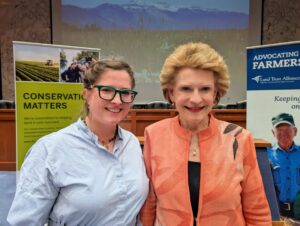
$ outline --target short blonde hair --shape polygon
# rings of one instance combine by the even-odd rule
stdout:
[[[228,90],[230,81],[229,80],[228,68],[222,56],[212,48],[208,45],[204,43],[199,42],[197,43],[189,43],[181,45],[175,49],[175,51],[169,55],[166,59],[161,71],[160,78],[161,87],[165,98],[167,100],[171,103],[168,91],[174,84],[174,81],[179,70],[183,68],[188,68],[201,69],[211,71],[214,73],[215,81],[217,92],[215,102],[217,104],[222,96],[226,94]]]

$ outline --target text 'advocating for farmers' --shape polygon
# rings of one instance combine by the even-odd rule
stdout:
[[[270,45],[265,45],[247,48],[247,127],[252,133],[254,137],[264,139],[274,144],[277,142],[272,132],[273,127],[271,120],[274,117],[282,113],[287,113],[292,115],[295,121],[296,127],[300,128],[300,116],[299,112],[300,108],[300,42],[289,42]],[[300,142],[300,133],[298,133],[294,141],[299,144]]]

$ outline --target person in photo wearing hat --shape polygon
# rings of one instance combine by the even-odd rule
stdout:
[[[295,218],[293,209],[295,200],[298,192],[300,191],[300,146],[294,142],[294,138],[297,134],[297,129],[295,125],[294,119],[292,115],[287,113],[280,113],[280,114],[272,118],[272,123],[273,127],[272,132],[277,141],[272,147],[268,148],[268,156],[271,164],[275,186],[277,192],[280,210],[281,215],[286,217]]]

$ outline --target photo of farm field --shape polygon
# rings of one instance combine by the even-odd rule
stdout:
[[[30,81],[49,82],[58,82],[59,76],[59,65],[58,63],[54,63],[50,60],[49,60],[45,62],[27,61],[17,61],[15,62],[16,70],[16,81]]]
[[[15,80],[18,82],[24,81],[41,82],[59,82],[59,70],[60,66],[59,55],[59,49],[50,46],[37,44],[32,44],[28,44],[18,45],[14,48],[15,68]]]

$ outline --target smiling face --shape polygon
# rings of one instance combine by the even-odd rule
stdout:
[[[199,131],[205,129],[208,125],[209,119],[208,115],[212,109],[216,95],[216,91],[214,75],[212,71],[202,70],[203,69],[182,68],[178,73],[176,77],[174,85],[169,90],[169,94],[170,98],[174,104],[179,114],[180,123],[183,127],[191,130],[192,131]]]
[[[289,150],[293,143],[293,140],[294,138],[297,134],[297,128],[285,123],[281,123],[283,124],[280,124],[272,131],[274,136],[276,137],[278,144],[281,148],[287,151]]]
[[[86,100],[89,107],[88,119],[91,124],[91,126],[96,125],[97,127],[101,126],[110,127],[114,127],[127,116],[132,104],[130,103],[122,103],[119,94],[116,95],[113,100],[110,101],[101,99],[98,93],[98,89],[96,88],[87,89],[85,88],[83,92],[83,95]],[[94,85],[100,85],[109,86],[113,87],[117,89],[132,89],[132,84],[131,79],[128,73],[124,70],[107,70],[102,74],[98,80],[96,80]]]

